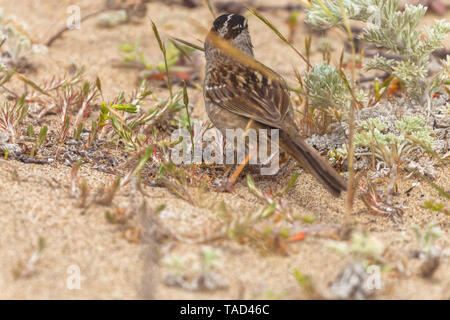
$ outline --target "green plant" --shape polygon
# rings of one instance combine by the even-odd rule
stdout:
[[[152,28],[163,56],[163,61],[158,63],[156,67],[160,72],[164,71],[166,75],[166,82],[170,97],[167,99],[161,99],[153,106],[146,110],[143,105],[145,98],[151,94],[146,82],[142,81],[140,88],[131,98],[127,100],[122,92],[112,103],[102,105],[104,112],[101,116],[103,118],[102,123],[105,123],[103,133],[110,141],[117,141],[117,137],[124,142],[129,149],[135,149],[148,143],[150,131],[156,132],[156,127],[160,126],[164,123],[166,128],[168,124],[173,124],[172,120],[177,116],[179,121],[191,129],[191,120],[189,116],[188,104],[189,102],[185,85],[181,91],[174,93],[170,81],[169,68],[175,65],[179,60],[182,54],[187,55],[187,51],[193,51],[186,46],[183,47],[171,41],[164,43],[156,26],[152,21]],[[128,44],[121,45],[121,51],[126,53],[125,59],[130,61],[138,59],[146,68],[153,69],[139,50],[139,40],[134,45]],[[186,110],[186,115],[178,114],[182,109]],[[100,117],[96,126],[98,131],[100,128]]]
[[[5,101],[0,108],[0,132],[4,131],[8,134],[12,142],[15,143],[17,138],[18,132],[18,128],[20,124],[23,120],[27,114],[28,110],[28,104],[25,103],[25,96],[23,95],[19,100],[14,102],[15,103]]]
[[[293,275],[300,286],[301,287],[305,290],[307,294],[311,296],[315,296],[317,293],[310,276],[302,273],[301,271],[296,268],[293,271]]]
[[[371,43],[379,47],[385,48],[390,52],[399,56],[399,59],[393,59],[376,56],[368,61],[364,66],[365,70],[378,69],[393,75],[403,81],[411,97],[421,103],[430,107],[432,95],[450,78],[450,60],[444,61],[442,70],[431,79],[427,79],[429,62],[431,53],[442,46],[442,42],[450,31],[450,24],[442,20],[436,21],[433,28],[418,29],[418,25],[428,9],[420,5],[415,6],[406,4],[404,11],[398,10],[399,0],[333,0],[329,1],[311,0],[312,7],[308,10],[306,22],[314,27],[322,29],[334,26],[339,26],[345,22],[345,18],[363,22],[367,24],[359,38],[364,41]]]
[[[429,253],[430,249],[434,244],[436,240],[442,237],[443,233],[440,227],[435,222],[431,222],[426,225],[424,229],[422,229],[416,225],[412,225],[412,229],[416,237],[417,243],[421,251],[425,253]]]
[[[148,62],[148,58],[146,57],[140,47],[140,38],[137,38],[134,43],[125,42],[119,45],[119,49],[123,54],[121,59],[125,66],[134,66],[146,68],[151,70],[154,66]]]
[[[221,251],[213,248],[213,247],[206,246],[201,249],[200,255],[201,253],[201,267],[203,272],[209,272],[220,266],[221,262]]]
[[[34,144],[30,153],[30,157],[34,157],[36,152],[42,145],[45,140],[47,135],[48,128],[47,126],[43,126],[40,131],[38,136],[36,137],[35,144]],[[34,133],[33,136],[34,138]]]
[[[202,247],[198,256],[193,254],[175,255],[171,255],[163,259],[163,263],[168,267],[169,271],[164,278],[166,285],[175,286],[190,290],[214,290],[224,288],[228,286],[228,281],[221,275],[217,272],[221,263],[221,253],[219,250],[209,247]]]
[[[430,211],[435,212],[444,211],[444,213],[448,214],[448,210],[446,208],[445,204],[440,202],[436,202],[433,200],[429,200],[424,202],[424,207],[430,210]]]
[[[0,8],[0,63],[19,71],[23,71],[32,67],[30,63],[27,61],[26,56],[33,53],[45,52],[47,48],[37,43],[30,34],[28,26],[23,22],[18,20],[13,16],[4,16],[3,8]]]
[[[352,99],[351,94],[336,68],[328,65],[326,62],[318,66],[314,66],[308,71],[306,73],[304,77],[304,81],[306,92],[312,106],[324,108],[339,108],[348,107]]]
[[[351,238],[351,242],[348,244],[344,242],[334,241],[330,241],[327,246],[332,249],[341,254],[346,255],[352,254],[357,258],[365,260],[366,259],[371,259],[380,260],[383,250],[383,246],[381,242],[377,239],[372,236],[368,233],[363,233],[353,232]]]
[[[144,107],[144,101],[151,93],[146,82],[144,80],[137,91],[128,99],[125,98],[124,93],[121,93],[112,103],[102,103],[102,110],[96,125],[98,130],[102,128],[102,136],[113,142],[120,140],[126,144],[127,148],[133,150],[146,144],[149,138],[150,133],[157,127],[166,127],[170,122],[181,110],[185,109],[185,105],[182,101],[183,97],[183,90],[176,92],[173,96],[166,99],[159,99],[150,107]]]
[[[372,153],[364,153],[356,154],[361,156],[366,155],[374,156],[383,161],[391,167],[401,161],[403,156],[407,155],[409,151],[413,148],[422,146],[426,149],[432,149],[433,142],[432,130],[425,126],[424,119],[419,116],[406,116],[402,119],[395,122],[395,130],[388,130],[388,126],[379,120],[374,118],[367,119],[361,123],[355,135],[355,146],[369,148]]]

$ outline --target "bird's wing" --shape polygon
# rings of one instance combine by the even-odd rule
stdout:
[[[249,118],[276,128],[281,128],[283,120],[288,110],[290,104],[288,87],[282,77],[273,71],[262,65],[261,68],[256,69],[240,64],[235,64],[230,68],[226,69],[221,66],[210,69],[208,73],[209,78],[205,81],[204,92],[205,98],[229,111]]]

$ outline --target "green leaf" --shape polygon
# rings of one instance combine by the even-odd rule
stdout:
[[[445,204],[443,203],[436,203],[432,200],[428,200],[430,201],[425,201],[424,206],[426,208],[431,210],[432,211],[436,212],[442,210],[445,206]]]
[[[100,93],[102,93],[102,87],[101,82],[99,77],[97,75],[96,80],[96,86]]]
[[[80,122],[74,134],[74,137],[73,137],[75,141],[79,141],[79,139],[83,129],[83,123]]]
[[[137,106],[133,104],[115,104],[117,105],[113,105],[112,107],[118,110],[124,111],[130,113],[137,113]]]
[[[128,53],[133,52],[135,49],[134,45],[130,43],[124,43],[119,45],[119,49],[121,52]]]
[[[48,128],[47,126],[43,126],[39,133],[38,140],[38,147],[42,146],[43,143],[45,139],[47,134]]]
[[[32,125],[29,125],[27,129],[27,133],[28,137],[32,137],[31,138],[35,136],[34,129]]]

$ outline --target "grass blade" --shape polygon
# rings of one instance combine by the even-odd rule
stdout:
[[[305,62],[309,67],[312,67],[310,63],[307,58],[296,49],[293,44],[284,37],[273,24],[260,14],[254,10],[250,8],[244,4],[245,7],[254,15],[270,28],[280,39],[291,47]]]
[[[151,20],[153,32],[154,32],[155,36],[157,39],[160,49],[163,55],[165,65],[167,81],[167,86],[169,90],[170,96],[172,99],[173,95],[172,90],[170,82],[168,65],[167,58],[167,54],[165,46],[160,37],[159,32],[154,22]]]
[[[207,7],[214,19],[217,15],[215,11],[213,6],[212,5],[210,0],[203,0],[203,1]]]
[[[186,114],[187,114],[189,130],[192,146],[192,154],[195,154],[194,150],[194,146],[193,131],[190,116],[188,107],[189,103],[189,100],[187,92],[186,84],[184,81],[183,92],[183,100],[186,110]]]
[[[197,50],[202,51],[204,52],[204,48],[200,46],[193,44],[185,40],[175,37],[170,37],[171,40],[175,42],[178,42],[192,48]]]

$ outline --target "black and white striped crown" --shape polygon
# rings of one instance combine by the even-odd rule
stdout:
[[[246,18],[238,14],[224,14],[215,19],[212,30],[218,33],[221,38],[228,39],[233,39],[237,37],[243,30],[248,28],[247,22]]]

